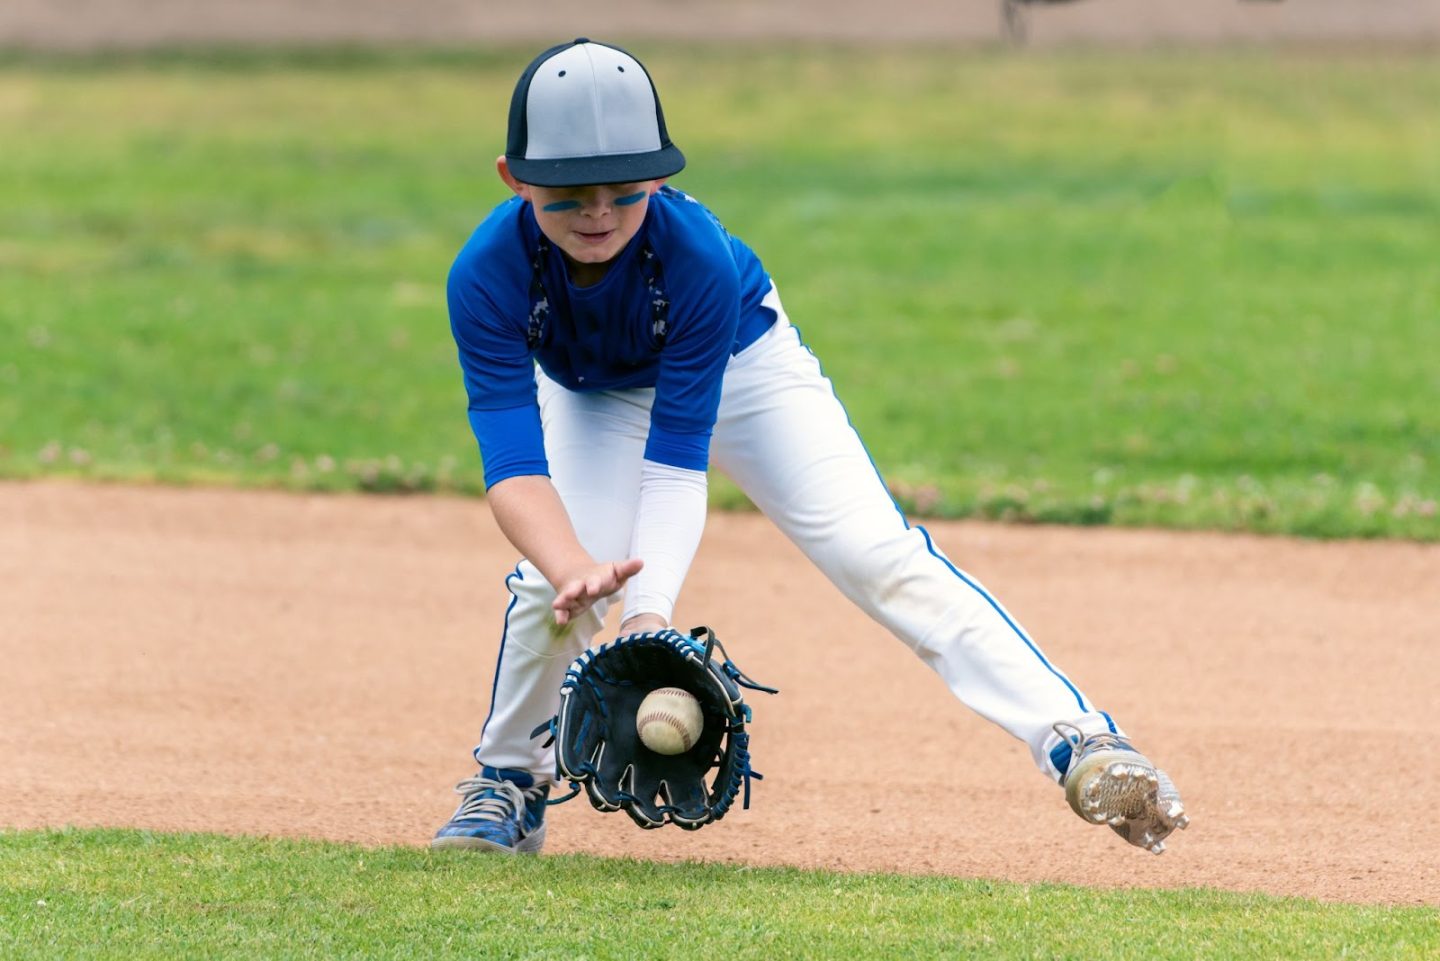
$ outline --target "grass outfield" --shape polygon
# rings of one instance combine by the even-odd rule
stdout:
[[[795,321],[821,356],[887,480],[910,508],[936,515],[1440,539],[1440,123],[1440,63],[1432,59],[1204,54],[1009,57],[936,51],[666,51],[654,43],[637,47],[660,83],[672,132],[692,161],[675,184],[695,193],[765,257]],[[70,475],[340,489],[477,491],[481,481],[444,309],[443,279],[455,250],[504,191],[492,173],[511,86],[530,51],[470,55],[312,55],[0,60],[0,476]]]
[[[0,955],[8,959],[102,958],[113,961],[147,958],[555,958],[580,959],[701,958],[817,958],[876,959],[964,957],[995,959],[1231,959],[1424,959],[1440,953],[1440,917],[1434,909],[1344,905],[1212,891],[1097,891],[1074,887],[689,864],[670,865],[576,856],[501,858],[403,848],[370,849],[332,844],[104,830],[0,833]]]

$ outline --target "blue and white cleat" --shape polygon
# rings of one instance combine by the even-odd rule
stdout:
[[[479,773],[458,783],[454,790],[464,798],[449,822],[439,829],[431,843],[433,849],[457,848],[505,853],[539,853],[544,843],[545,833],[544,815],[550,784],[537,785],[529,772],[512,769],[498,769],[486,766]]]
[[[1053,725],[1053,729],[1070,747],[1071,757],[1062,780],[1069,805],[1083,819],[1096,824],[1107,824],[1129,843],[1157,854],[1164,853],[1164,839],[1177,829],[1184,829],[1189,822],[1177,790],[1169,777],[1121,736],[1107,732],[1085,736],[1079,728],[1064,722]]]

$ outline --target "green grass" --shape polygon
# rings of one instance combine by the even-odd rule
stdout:
[[[1236,54],[1006,56],[934,50],[872,52],[668,50],[637,45],[660,84],[672,133],[692,160],[676,183],[705,201],[767,260],[793,318],[820,355],[887,479],[909,507],[940,515],[1440,540],[1440,63],[1431,58]],[[531,51],[461,55],[302,54],[0,60],[0,477],[51,474],[340,489],[476,491],[482,486],[443,305],[443,278],[455,251],[504,190],[492,173],[513,78]]]
[[[588,959],[691,958],[836,958],[891,961],[902,958],[1092,959],[1152,961],[1210,959],[1423,959],[1440,953],[1440,917],[1434,909],[1343,905],[1205,890],[1115,891],[928,877],[899,877],[559,856],[511,859],[400,848],[371,849],[322,843],[105,830],[0,833],[0,955],[10,959],[102,958],[113,961],[147,958],[545,958]]]

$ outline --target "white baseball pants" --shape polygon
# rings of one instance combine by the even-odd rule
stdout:
[[[711,445],[711,458],[851,601],[914,650],[966,705],[1027,743],[1039,770],[1058,780],[1049,752],[1060,740],[1050,725],[1068,720],[1087,733],[1116,729],[1044,655],[1015,619],[973,578],[951,562],[923,529],[909,526],[887,490],[820,365],[788,320],[773,288],[766,302],[779,316],[774,328],[729,361]],[[623,559],[630,547],[653,389],[575,394],[537,372],[541,412],[552,479],[586,550],[596,559]],[[528,770],[542,776],[554,770],[552,751],[530,733],[555,714],[565,670],[599,632],[609,601],[599,603],[562,633],[555,630],[551,609],[554,590],[528,561],[522,561],[505,582],[513,598],[507,610],[491,709],[474,756],[482,765]]]

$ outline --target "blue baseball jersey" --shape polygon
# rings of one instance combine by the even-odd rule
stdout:
[[[645,457],[659,463],[692,470],[705,470],[726,361],[774,325],[776,313],[761,303],[772,285],[758,257],[742,242],[728,233],[707,207],[668,185],[650,198],[645,221],[599,283],[579,288],[570,282],[563,254],[543,239],[530,204],[517,196],[499,205],[476,230],[454,261],[448,280],[449,313],[467,391],[469,419],[481,451],[487,488],[511,476],[548,474],[534,372],[536,362],[549,378],[573,391],[655,388]]]

